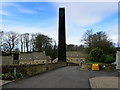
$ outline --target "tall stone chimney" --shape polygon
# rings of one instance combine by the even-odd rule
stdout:
[[[65,26],[65,8],[59,8],[59,34],[58,47],[58,62],[66,62],[66,39]]]

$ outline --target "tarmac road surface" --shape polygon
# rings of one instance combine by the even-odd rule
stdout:
[[[2,88],[90,88],[89,79],[90,78],[98,76],[118,76],[118,73],[114,71],[110,72],[109,70],[109,72],[101,71],[96,71],[80,70],[80,67],[78,66],[67,66],[69,67],[65,67],[61,68],[51,71],[41,74],[31,77],[17,81],[7,84],[2,86]]]

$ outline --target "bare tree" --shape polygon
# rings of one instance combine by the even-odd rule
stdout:
[[[84,33],[83,37],[83,41],[85,41],[85,43],[88,49],[87,51],[90,52],[91,48],[92,48],[92,44],[93,32],[92,30],[88,30]]]
[[[24,35],[23,33],[24,45],[24,51],[25,53],[25,48],[26,46],[26,51],[29,52],[29,33],[25,33]]]
[[[21,33],[20,37],[21,47],[21,52],[23,52],[23,42],[24,44],[23,39],[23,35]]]
[[[93,34],[91,30],[89,30],[85,33],[84,38],[85,44],[87,45],[87,49],[88,53],[94,48],[98,47],[104,51],[104,53],[114,53],[115,51],[113,44],[113,43],[108,37],[105,32],[102,31],[98,32],[97,32]]]
[[[10,54],[11,54],[13,49],[14,49],[14,47],[18,45],[19,35],[18,33],[12,31],[8,31],[10,32],[5,33],[4,38],[4,43],[7,47],[8,46]]]
[[[2,31],[0,31],[0,57],[2,55],[1,50],[2,52],[2,44],[4,32]]]
[[[37,35],[38,34],[33,34],[32,32],[30,42],[30,51],[33,51],[34,53],[35,49],[35,39]]]

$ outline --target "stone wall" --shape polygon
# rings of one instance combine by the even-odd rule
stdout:
[[[2,56],[2,65],[13,65],[13,56]]]
[[[102,63],[104,64],[99,64],[100,71],[101,70],[115,70],[116,69],[116,65],[114,64],[106,64]],[[82,69],[87,70],[92,70],[92,64],[84,64],[86,63],[82,64]],[[105,67],[104,68],[104,66],[105,66]]]
[[[21,73],[25,76],[30,76],[38,74],[44,72],[58,68],[66,66],[66,63],[53,63],[55,64],[41,65],[7,65],[2,67],[2,73],[6,73],[9,72],[13,73],[14,69],[14,67],[16,67],[16,71],[19,73]]]

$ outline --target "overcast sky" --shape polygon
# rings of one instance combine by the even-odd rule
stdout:
[[[68,2],[62,2],[37,2],[5,2],[7,3],[2,3],[2,12],[0,12],[0,15],[2,15],[2,20],[1,18],[0,22],[2,22],[2,30],[5,31],[15,31],[21,33],[25,33],[27,32],[32,33],[36,33],[38,32],[49,36],[56,40],[58,43],[58,13],[59,7],[65,7],[66,11],[66,40],[67,44],[74,44],[78,45],[82,44],[80,40],[82,39],[84,32],[89,29],[93,29],[93,32],[104,31],[105,31],[112,41],[116,43],[118,40],[118,3],[116,2]]]

